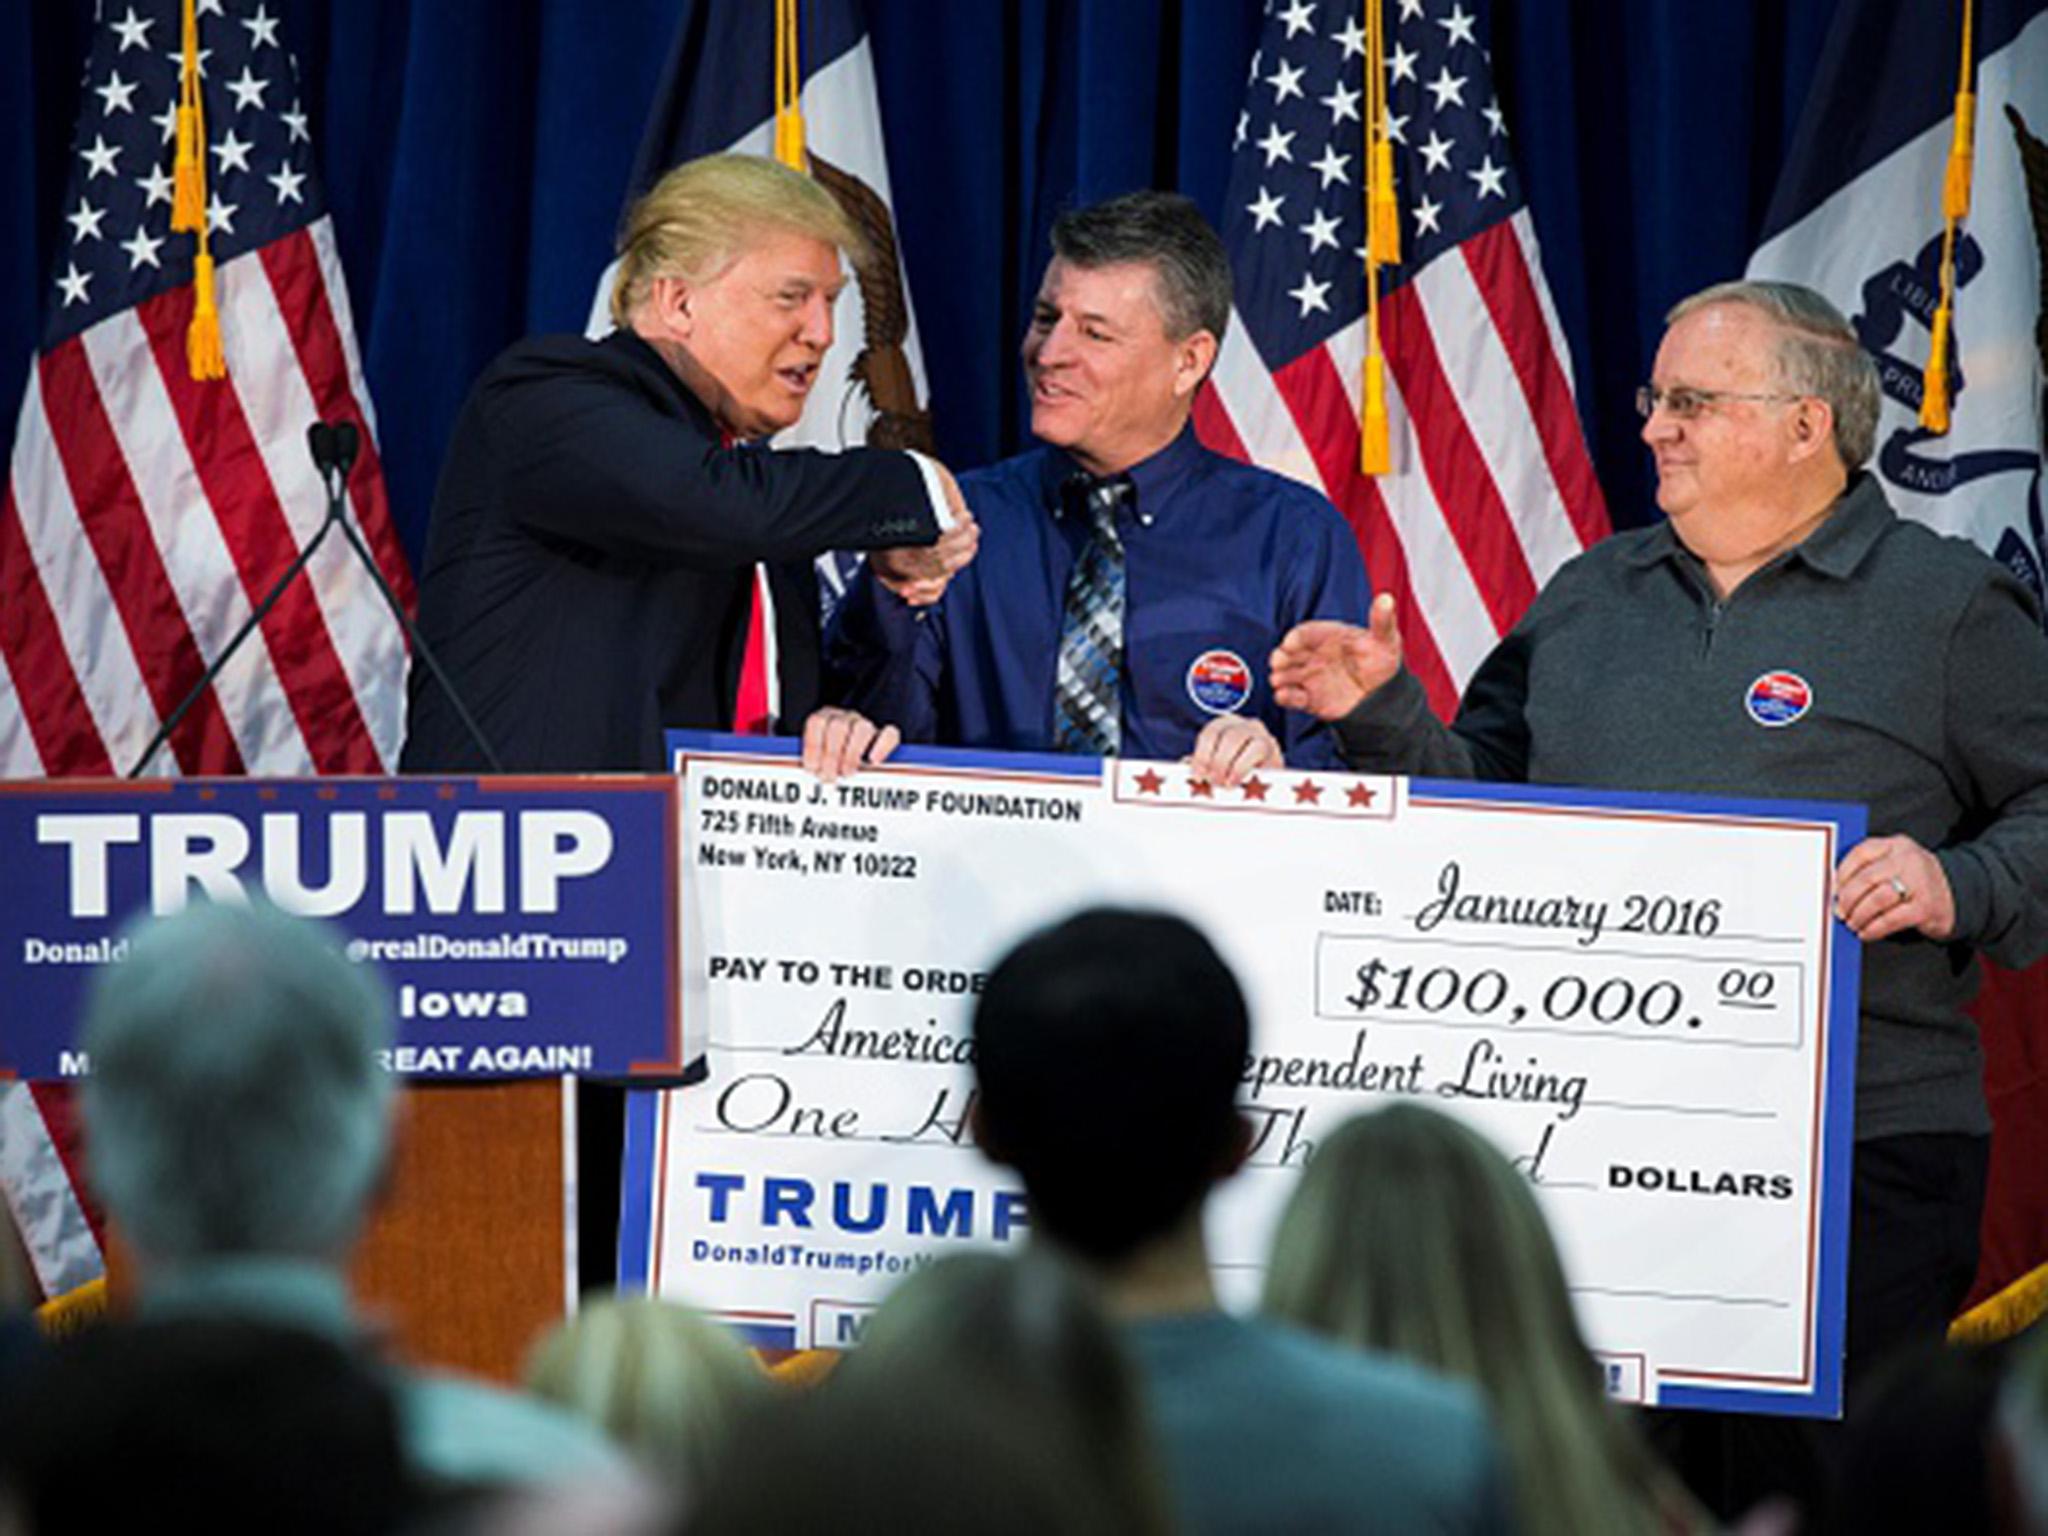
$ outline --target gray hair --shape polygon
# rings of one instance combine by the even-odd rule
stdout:
[[[1055,255],[1075,266],[1092,269],[1127,263],[1147,263],[1155,273],[1161,312],[1169,337],[1176,342],[1204,329],[1220,342],[1228,326],[1232,302],[1232,280],[1228,257],[1219,237],[1191,200],[1178,194],[1155,191],[1137,191],[1059,215],[1050,232]]]
[[[1680,301],[1666,315],[1667,326],[1716,304],[1738,304],[1760,312],[1779,328],[1780,337],[1774,361],[1778,377],[1787,390],[1823,400],[1832,410],[1836,450],[1846,470],[1852,473],[1868,461],[1874,449],[1880,406],[1880,389],[1876,367],[1850,323],[1826,297],[1803,285],[1781,281],[1745,280],[1715,284]]]
[[[133,927],[127,960],[98,974],[91,989],[82,1040],[93,1066],[82,1095],[90,1172],[107,1206],[146,1258],[168,1264],[236,1254],[322,1259],[338,1255],[356,1230],[386,1159],[391,1086],[376,1053],[390,1041],[389,1002],[368,974],[344,958],[322,926],[263,906],[201,904]]]

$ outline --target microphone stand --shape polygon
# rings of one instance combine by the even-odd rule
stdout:
[[[156,732],[126,777],[139,779],[200,698],[301,573],[332,530],[338,529],[407,637],[414,655],[424,662],[448,698],[491,772],[503,772],[502,764],[382,572],[362,536],[346,516],[346,483],[359,449],[360,435],[353,422],[315,422],[307,429],[308,444],[329,499],[322,524],[263,599]]]

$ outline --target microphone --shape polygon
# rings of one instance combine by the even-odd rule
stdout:
[[[331,423],[317,421],[308,427],[307,438],[310,452],[323,478],[335,472],[346,479],[359,452],[360,438],[359,430],[353,422],[344,420]]]

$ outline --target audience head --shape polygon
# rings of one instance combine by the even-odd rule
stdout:
[[[584,1302],[576,1315],[556,1328],[535,1350],[526,1369],[526,1385],[532,1393],[599,1427],[662,1483],[687,1491],[699,1488],[724,1451],[736,1421],[769,1397],[773,1385],[748,1351],[727,1331],[680,1304],[655,1298],[616,1296]]]
[[[1993,1456],[1996,1472],[1994,1490],[2002,1519],[1997,1529],[2026,1536],[2048,1536],[2048,1327],[2039,1322],[2013,1342],[2009,1368],[1996,1405],[1996,1429]]]
[[[1198,1217],[1207,1189],[1239,1166],[1247,1134],[1235,1100],[1249,1045],[1249,1020],[1239,984],[1209,942],[1183,919],[1161,913],[1099,909],[1081,913],[1024,941],[994,968],[974,1016],[977,1133],[990,1157],[1015,1169],[1024,1182],[1035,1227],[1052,1241],[1097,1264],[1114,1265]]]
[[[735,1444],[706,1494],[692,1536],[741,1531],[829,1529],[846,1533],[934,1530],[1004,1536],[1008,1533],[1165,1533],[1167,1502],[1141,1418],[1138,1393],[1112,1327],[1076,1274],[1041,1254],[1019,1260],[972,1254],[939,1261],[903,1283],[872,1318],[859,1349],[817,1390],[788,1399]]]
[[[839,1380],[889,1395],[892,1383],[949,1381],[946,1404],[922,1408],[906,1397],[909,1412],[981,1413],[991,1435],[1012,1443],[1035,1442],[1048,1462],[1066,1464],[1077,1489],[1119,1516],[1116,1528],[1133,1532],[1163,1531],[1169,1522],[1164,1484],[1155,1466],[1139,1386],[1114,1327],[1087,1281],[1064,1262],[1042,1252],[1013,1259],[988,1253],[959,1254],[938,1260],[898,1285],[869,1323],[859,1349],[840,1370]]]
[[[1490,1142],[1449,1116],[1419,1105],[1397,1103],[1341,1124],[1322,1141],[1303,1174],[1275,1235],[1265,1297],[1268,1312],[1354,1345],[1393,1353],[1479,1386],[1493,1412],[1514,1477],[1525,1528],[1537,1533],[1607,1528],[1613,1512],[1659,1496],[1647,1457],[1605,1401],[1598,1370],[1577,1326],[1562,1268],[1539,1207],[1524,1178]]]
[[[2009,1357],[2007,1346],[1954,1346],[1935,1340],[1912,1345],[1880,1361],[1868,1380],[1855,1381],[1839,1459],[1834,1464],[1828,1527],[1843,1531],[1993,1531],[1992,1441],[2001,1380]]]
[[[95,977],[82,1039],[94,1066],[82,1094],[93,1185],[134,1247],[144,1273],[211,1257],[255,1255],[338,1260],[354,1236],[385,1164],[392,1089],[377,1055],[390,1039],[389,1003],[371,976],[344,957],[325,928],[267,907],[206,903],[132,929],[128,959]]]
[[[46,1353],[0,1435],[0,1501],[10,1498],[34,1536],[176,1528],[303,1533],[307,1536],[381,1536],[397,1528],[417,1501],[406,1474],[397,1412],[383,1375],[335,1340],[246,1319],[191,1317],[95,1328]]]

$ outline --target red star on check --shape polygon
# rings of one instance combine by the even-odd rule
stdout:
[[[1303,780],[1293,787],[1294,800],[1297,805],[1310,804],[1320,804],[1323,787],[1312,781]]]
[[[1363,783],[1356,783],[1347,792],[1348,805],[1355,807],[1370,807],[1375,797],[1375,792]]]
[[[1134,777],[1134,782],[1140,794],[1157,795],[1161,793],[1164,783],[1163,777],[1154,770],[1147,768]]]
[[[1191,778],[1189,782],[1189,788],[1191,795],[1197,798],[1212,799],[1214,792],[1214,785],[1206,779]]]
[[[1244,800],[1263,802],[1267,799],[1269,785],[1257,777],[1247,778],[1242,787]]]

